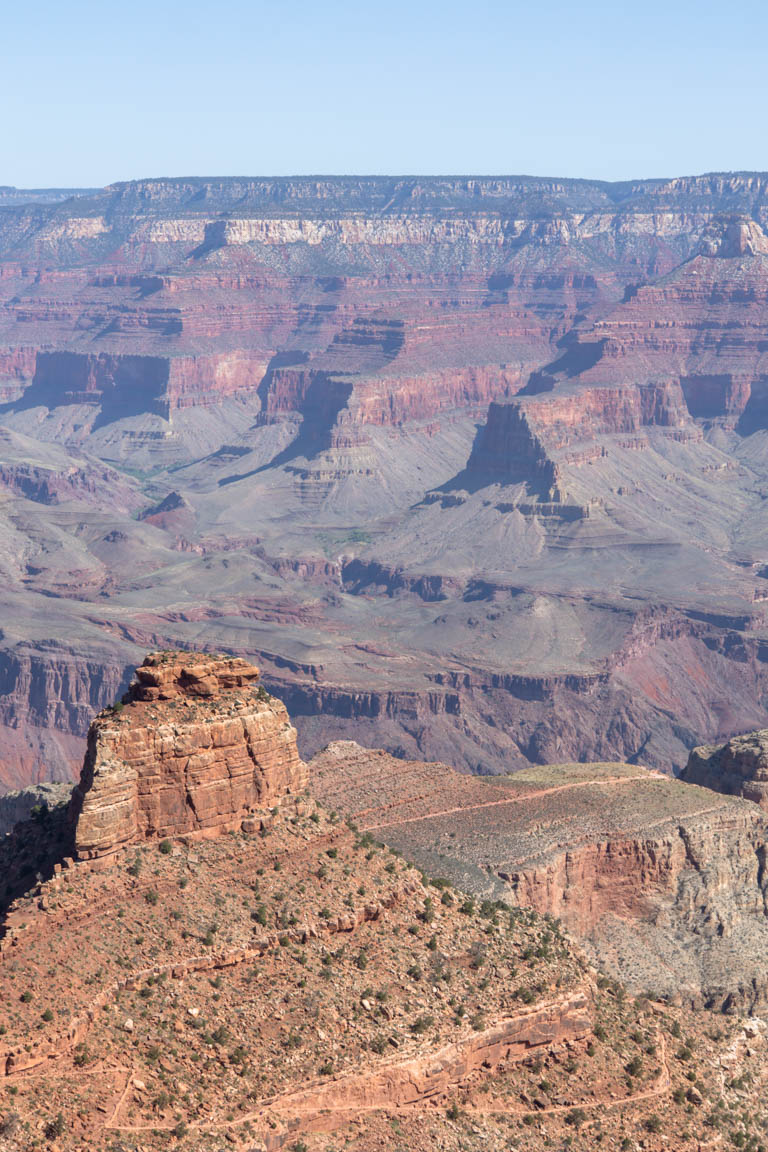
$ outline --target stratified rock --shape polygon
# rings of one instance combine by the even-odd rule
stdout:
[[[707,787],[724,794],[740,796],[768,808],[768,728],[735,737],[723,745],[704,745],[693,749],[681,777],[685,781]]]
[[[725,258],[731,258],[745,255],[768,254],[768,239],[758,222],[745,216],[736,216],[716,218],[703,233],[699,251],[704,255],[712,255]]]
[[[130,843],[153,837],[238,828],[251,813],[268,808],[287,793],[299,791],[306,785],[306,768],[298,756],[295,730],[282,703],[257,687],[258,669],[240,658],[169,652],[148,655],[120,706],[101,713],[91,725],[81,779],[73,794],[72,816],[76,821],[76,848],[79,858],[103,857]]]
[[[598,965],[635,991],[729,1011],[768,1003],[765,958],[768,941],[768,884],[765,871],[766,817],[757,807],[735,798],[718,796],[636,766],[623,764],[565,764],[530,768],[508,777],[482,778],[463,776],[443,765],[403,761],[348,741],[336,741],[311,760],[312,789],[321,802],[355,821],[361,829],[403,853],[429,874],[442,877],[483,897],[498,897],[558,918]]]

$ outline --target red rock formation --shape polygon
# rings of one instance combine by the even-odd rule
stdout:
[[[254,812],[266,809],[286,793],[303,789],[307,775],[296,749],[295,731],[281,702],[256,689],[257,668],[238,658],[210,657],[178,653],[154,653],[140,666],[122,707],[100,715],[91,726],[82,776],[73,796],[72,813],[77,822],[76,847],[80,858],[105,856],[130,843],[152,837],[194,832],[209,834],[237,827]]]
[[[600,438],[640,434],[638,444],[642,443],[642,430],[652,426],[684,431],[694,438],[700,435],[693,427],[677,380],[639,385],[587,387],[533,397],[520,397],[506,404],[491,403],[487,422],[474,447],[467,467],[474,471],[491,473],[511,482],[525,480],[551,489],[559,479],[558,464],[579,462],[601,456]],[[593,453],[579,453],[578,446],[591,443],[595,444]]]

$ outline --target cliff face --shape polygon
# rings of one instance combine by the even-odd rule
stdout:
[[[348,742],[336,742],[310,761],[314,794],[420,864],[422,868],[484,896],[499,896],[561,920],[598,963],[632,988],[669,999],[731,1011],[768,1002],[763,956],[768,942],[768,880],[766,876],[766,819],[753,804],[730,800],[627,764],[558,764],[488,781],[460,776],[444,765],[399,760]]]
[[[768,809],[768,728],[733,738],[723,745],[707,745],[694,748],[680,777],[691,783],[698,784],[724,794],[740,796]]]
[[[72,816],[76,821],[76,848],[79,858],[91,858],[111,854],[121,847],[153,837],[193,832],[208,834],[239,827],[253,812],[266,810],[285,793],[300,791],[306,784],[306,769],[298,757],[294,730],[282,703],[255,688],[259,670],[242,660],[158,652],[147,657],[120,708],[99,716],[91,726],[83,772],[72,798]]]

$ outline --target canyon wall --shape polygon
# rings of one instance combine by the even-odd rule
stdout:
[[[4,623],[0,647],[0,788],[76,774],[90,713],[117,698],[137,651],[158,648],[222,650],[256,660],[295,712],[302,751],[355,734],[415,757],[449,758],[460,769],[489,774],[553,759],[632,759],[677,772],[693,746],[765,724],[768,589],[763,551],[768,422],[766,176],[756,173],[615,184],[515,177],[163,180],[118,184],[73,198],[0,197],[0,548]],[[678,624],[653,632],[646,621],[670,617]]]

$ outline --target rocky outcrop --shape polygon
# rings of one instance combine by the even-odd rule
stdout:
[[[591,1006],[584,992],[575,992],[498,1022],[492,1027],[424,1055],[401,1061],[390,1060],[384,1067],[335,1079],[329,1083],[308,1085],[273,1102],[272,1109],[281,1118],[299,1115],[316,1132],[338,1127],[338,1112],[356,1115],[361,1111],[384,1107],[402,1109],[447,1098],[474,1076],[520,1060],[533,1058],[555,1045],[573,1045],[588,1038],[592,1032]]]
[[[306,770],[297,753],[295,733],[283,704],[256,686],[259,671],[243,659],[168,652],[150,654],[140,668],[122,704],[98,716],[91,726],[81,778],[72,796],[72,817],[76,822],[76,848],[79,858],[103,857],[130,843],[154,837],[192,833],[211,834],[241,826],[253,813],[265,810],[287,793],[299,791],[306,785]]]
[[[704,745],[693,749],[680,778],[691,783],[701,785],[723,794],[742,797],[768,809],[768,728],[732,738],[723,745]]]

